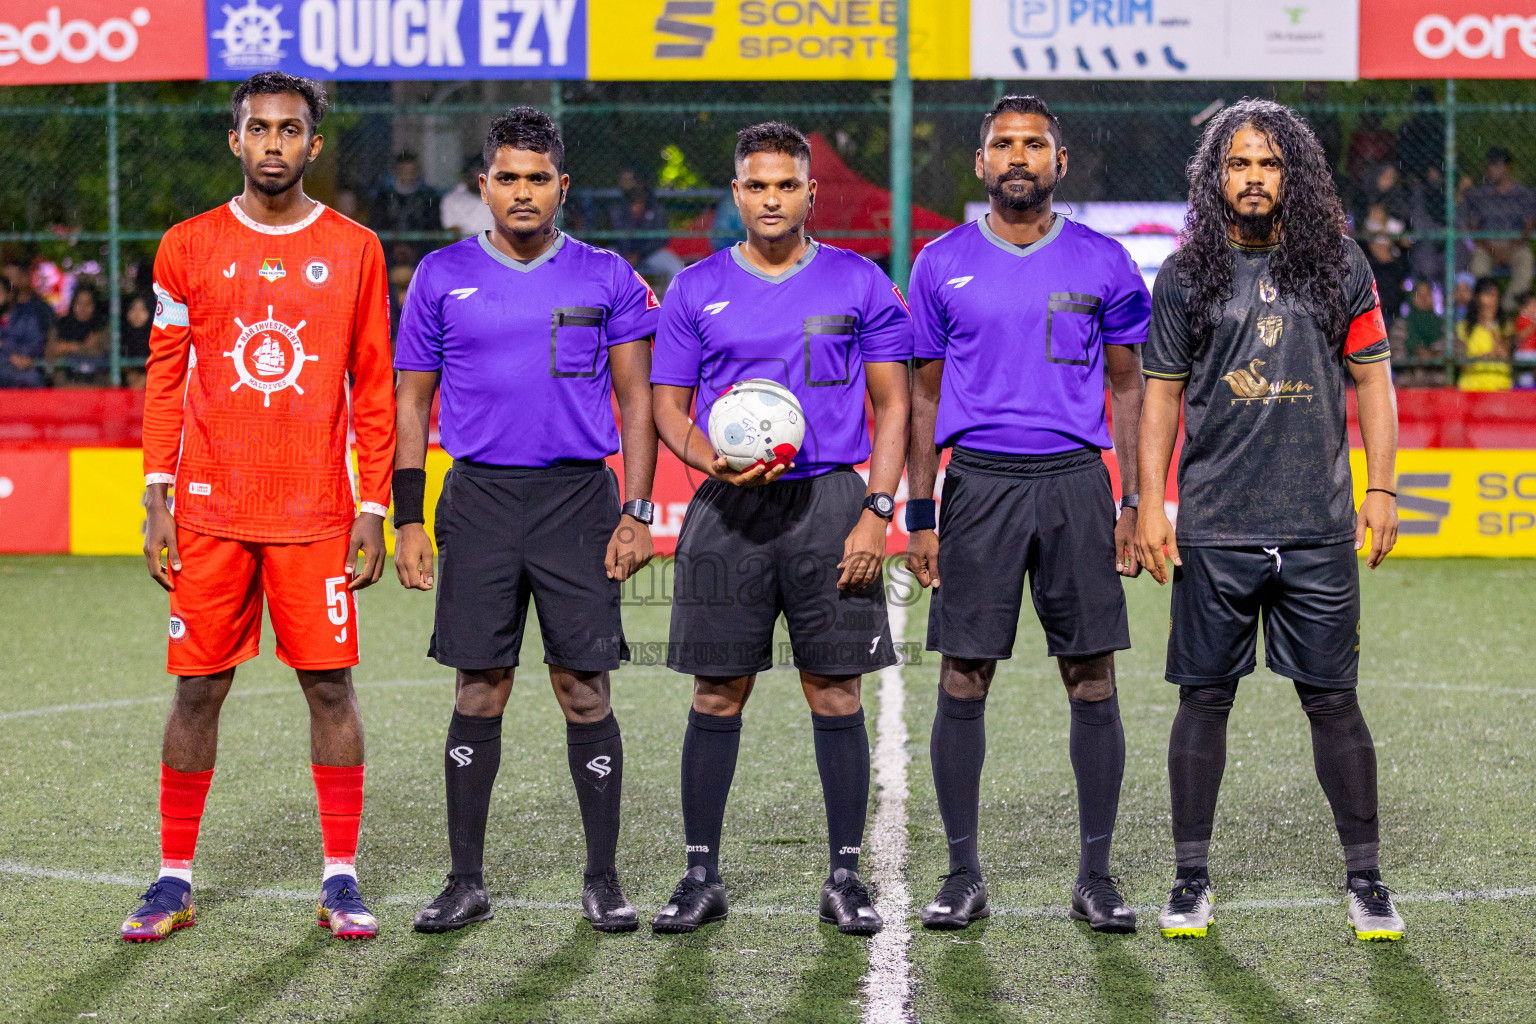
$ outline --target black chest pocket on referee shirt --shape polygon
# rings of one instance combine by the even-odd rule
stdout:
[[[555,307],[552,312],[550,375],[555,378],[590,378],[596,376],[596,364],[603,338],[604,309],[598,307]]]
[[[1047,347],[1047,358],[1050,363],[1088,366],[1090,347],[1096,335],[1103,301],[1096,295],[1066,292],[1051,292],[1048,296]]]
[[[856,330],[856,317],[852,315],[823,315],[803,318],[806,386],[815,387],[847,385],[852,377],[851,366]]]

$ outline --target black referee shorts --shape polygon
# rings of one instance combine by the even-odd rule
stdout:
[[[938,572],[941,584],[931,596],[927,648],[961,660],[998,660],[1012,657],[1026,575],[1037,616],[1045,629],[1049,656],[1080,658],[1130,648],[1125,593],[1115,565],[1115,508],[1108,472],[1098,450],[1087,448],[1058,455],[1002,457],[956,446],[948,466],[940,506]]]
[[[612,670],[629,657],[620,615],[620,585],[605,575],[606,548],[620,517],[619,491],[614,473],[599,461],[543,468],[489,466],[460,460],[448,473],[436,508],[435,531],[439,555],[435,627],[428,654],[444,665],[469,670],[518,666],[530,595],[536,606],[547,663],[582,672]]]
[[[1357,555],[1351,542],[1299,548],[1255,548],[1180,547],[1182,566],[1174,569],[1166,680],[1187,687],[1233,682],[1254,672],[1256,631],[1262,617],[1267,665],[1272,671],[1295,681],[1322,688],[1349,689],[1357,685],[1361,617]]]
[[[773,629],[780,613],[785,614],[795,667],[805,672],[827,676],[846,676],[876,671],[896,663],[885,607],[883,573],[860,591],[838,590],[845,540],[861,516],[865,482],[855,471],[845,467],[816,477],[780,481],[760,487],[740,488],[711,479],[702,483],[691,500],[677,544],[668,667],[698,676],[732,677],[755,674],[773,667]]]

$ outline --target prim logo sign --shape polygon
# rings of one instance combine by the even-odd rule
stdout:
[[[247,326],[237,317],[233,318],[241,332],[232,350],[222,353],[232,358],[238,379],[231,387],[231,392],[245,386],[264,393],[264,407],[269,407],[272,393],[292,386],[301,396],[305,392],[297,382],[306,361],[318,361],[319,355],[306,354],[298,332],[305,326],[305,320],[292,327],[272,318],[273,307],[269,305],[266,319]]]

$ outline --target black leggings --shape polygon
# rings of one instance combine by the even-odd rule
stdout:
[[[1331,807],[1349,871],[1376,868],[1379,847],[1377,769],[1374,746],[1354,689],[1330,690],[1296,682],[1295,687],[1310,721],[1315,771]],[[1238,685],[1236,681],[1226,684],[1180,688],[1180,705],[1170,735],[1169,764],[1174,839],[1178,864],[1182,869],[1206,866],[1217,799],[1226,760],[1226,727]]]

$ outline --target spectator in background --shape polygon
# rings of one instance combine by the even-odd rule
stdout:
[[[1392,133],[1383,128],[1379,113],[1368,103],[1366,108],[1360,113],[1356,130],[1350,141],[1346,165],[1350,181],[1364,181],[1366,169],[1374,164],[1395,163],[1396,153],[1396,141]]]
[[[1479,239],[1475,241],[1469,268],[1475,277],[1485,277],[1500,269],[1508,269],[1509,283],[1506,293],[1506,308],[1512,308],[1515,297],[1531,290],[1533,271],[1533,258],[1529,243],[1531,232],[1536,226],[1536,192],[1514,180],[1510,153],[1502,147],[1491,147],[1487,154],[1485,184],[1469,189],[1462,200],[1462,218],[1469,229],[1476,231],[1503,232],[1515,237],[1507,239]]]
[[[1408,313],[1406,317],[1406,332],[1402,352],[1395,354],[1399,359],[1409,362],[1424,362],[1438,359],[1442,356],[1445,331],[1444,319],[1436,312],[1434,290],[1430,280],[1417,280],[1410,296]]]
[[[1434,167],[1443,182],[1445,117],[1439,110],[1419,110],[1404,122],[1397,133],[1396,148],[1398,167],[1410,182],[1423,182],[1428,171]],[[1413,103],[1420,105],[1436,104],[1434,90],[1426,85],[1418,85],[1413,92]]]
[[[1399,317],[1404,299],[1404,284],[1409,272],[1409,263],[1401,236],[1406,229],[1405,222],[1389,213],[1384,201],[1378,200],[1367,207],[1364,217],[1355,225],[1356,236],[1363,238],[1365,254],[1376,280],[1379,297],[1384,318],[1389,325]]]
[[[1446,191],[1443,170],[1438,164],[1424,168],[1422,177],[1410,185],[1409,222],[1410,230],[1418,234],[1444,231]],[[1441,239],[1416,239],[1410,251],[1411,270],[1415,277],[1442,281],[1445,276],[1445,241]],[[1457,271],[1465,270],[1468,261],[1465,248],[1458,248],[1455,255]]]
[[[142,362],[149,357],[149,342],[152,326],[153,300],[143,293],[134,293],[124,301],[120,331],[120,347],[121,357],[125,364],[123,371],[123,378],[128,387],[142,391],[147,375]]]
[[[44,352],[45,358],[53,365],[52,382],[55,387],[97,387],[108,383],[109,358],[108,351],[110,337],[107,311],[102,305],[93,289],[82,285],[76,287],[71,299],[68,314],[55,322]]]
[[[1453,294],[1453,304],[1456,322],[1466,319],[1471,304],[1477,279],[1467,273],[1457,273],[1455,280],[1455,286]]]
[[[419,159],[414,152],[403,151],[396,156],[393,176],[385,187],[376,191],[371,199],[369,226],[378,232],[397,231],[438,231],[441,227],[439,194],[424,181]],[[400,258],[408,248],[410,262],[414,264],[427,247],[417,242],[396,242],[389,250],[395,257],[394,262],[404,262]]]
[[[4,294],[0,294],[0,388],[35,388],[43,385],[40,362],[43,357],[54,315],[47,304],[38,299],[32,289],[29,270],[20,263],[8,263],[3,267]]]
[[[1511,333],[1515,378],[1515,386],[1523,388],[1536,387],[1536,294],[1527,293],[1518,297],[1515,304],[1517,312]]]
[[[443,228],[457,231],[463,239],[489,230],[493,225],[494,219],[489,208],[483,200],[479,180],[483,160],[477,155],[465,159],[462,169],[461,179],[441,201],[441,224]]]
[[[1382,205],[1387,216],[1406,222],[1410,217],[1412,205],[1411,193],[1404,185],[1396,167],[1388,162],[1369,166],[1361,180],[1352,184],[1350,213],[1359,232],[1358,225],[1365,219],[1369,206],[1376,204]]]
[[[1498,281],[1486,277],[1477,280],[1465,319],[1458,325],[1458,339],[1463,363],[1456,386],[1463,391],[1506,391],[1512,387],[1509,338],[1500,317],[1500,297]]]
[[[630,231],[665,231],[668,227],[666,213],[650,189],[643,184],[634,169],[626,168],[620,172],[618,183],[621,196],[609,209],[609,226],[616,233]],[[644,276],[655,280],[660,290],[664,290],[670,279],[684,268],[683,261],[667,247],[669,239],[666,235],[625,237],[617,234],[612,243],[614,249]]]

